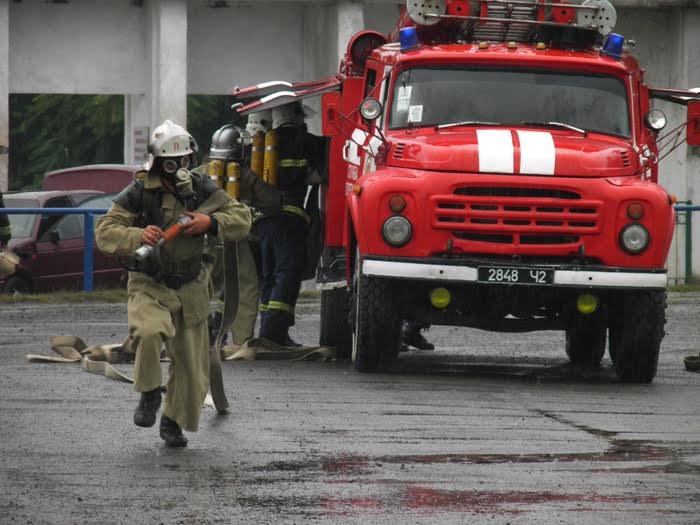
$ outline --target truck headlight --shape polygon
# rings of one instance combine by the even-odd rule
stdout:
[[[648,246],[650,237],[648,231],[640,224],[630,224],[622,229],[619,240],[622,247],[625,251],[633,255],[643,252]]]
[[[410,240],[412,233],[412,228],[410,222],[405,218],[401,216],[392,216],[385,221],[382,230],[384,240],[393,247],[400,247],[406,244]]]

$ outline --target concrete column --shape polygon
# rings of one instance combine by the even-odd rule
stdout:
[[[365,28],[364,19],[364,6],[362,2],[347,0],[338,0],[337,5],[337,55],[339,62],[345,54],[349,40],[356,33]]]
[[[186,0],[152,0],[150,5],[151,37],[151,129],[167,119],[186,127],[187,115],[187,4]]]
[[[677,35],[679,52],[677,73],[673,75],[675,81],[673,85],[682,89],[700,87],[700,24],[700,9],[692,8],[676,9],[675,15],[678,25],[678,31]],[[681,146],[681,170],[685,172],[686,196],[696,204],[700,203],[700,147]],[[693,219],[693,239],[692,270],[697,279],[700,275],[700,214],[694,212]],[[685,110],[681,116],[685,119]]]
[[[8,174],[9,148],[9,0],[0,0],[0,191],[7,191],[9,185]]]
[[[141,94],[139,95],[126,95],[124,107],[124,163],[129,164],[143,164],[147,159],[147,146],[151,130],[150,123],[150,108],[148,96]]]

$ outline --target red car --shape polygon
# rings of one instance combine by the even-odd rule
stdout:
[[[81,190],[86,189],[97,190],[109,193],[118,193],[132,182],[134,174],[143,167],[139,165],[115,164],[96,164],[62,169],[49,172],[45,174],[42,184],[42,190]]]
[[[82,289],[83,285],[84,220],[82,215],[46,215],[29,214],[25,215],[9,215],[13,236],[8,246],[21,257],[17,272],[4,279],[0,279],[0,290],[6,293],[42,292],[60,289]],[[92,208],[109,208],[114,195],[92,190],[74,190],[70,191],[45,191],[9,193],[4,196],[5,206],[9,208],[71,208],[75,207]],[[102,255],[94,246],[94,282],[96,287],[122,284],[127,274],[116,258]]]

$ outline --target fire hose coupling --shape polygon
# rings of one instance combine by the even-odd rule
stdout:
[[[176,223],[167,228],[162,238],[158,242],[158,247],[169,242],[176,237],[180,235],[184,226],[192,221],[190,217],[185,215],[181,215],[176,222]],[[154,252],[157,246],[147,245],[143,245],[134,252],[134,257],[137,261],[142,262],[149,258]]]

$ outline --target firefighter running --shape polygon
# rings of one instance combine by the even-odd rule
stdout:
[[[187,169],[195,160],[196,142],[185,129],[168,121],[154,130],[149,147],[151,157],[144,170],[137,173],[134,182],[118,195],[108,213],[97,221],[96,236],[99,249],[107,254],[127,256],[143,245],[155,247],[153,256],[130,268],[128,286],[128,325],[136,348],[135,389],[142,395],[134,414],[134,421],[137,426],[150,427],[155,423],[156,413],[161,403],[162,372],[159,360],[163,344],[171,362],[163,413],[160,424],[160,435],[168,446],[182,447],[188,444],[181,430],[197,431],[203,402],[209,387],[209,359],[207,329],[209,297],[207,284],[208,272],[204,270],[202,258],[205,232],[224,241],[242,240],[248,233],[251,221],[249,211],[206,178],[190,173]],[[190,220],[181,227],[182,234],[166,244],[160,243],[166,229],[177,223],[184,216]]]

